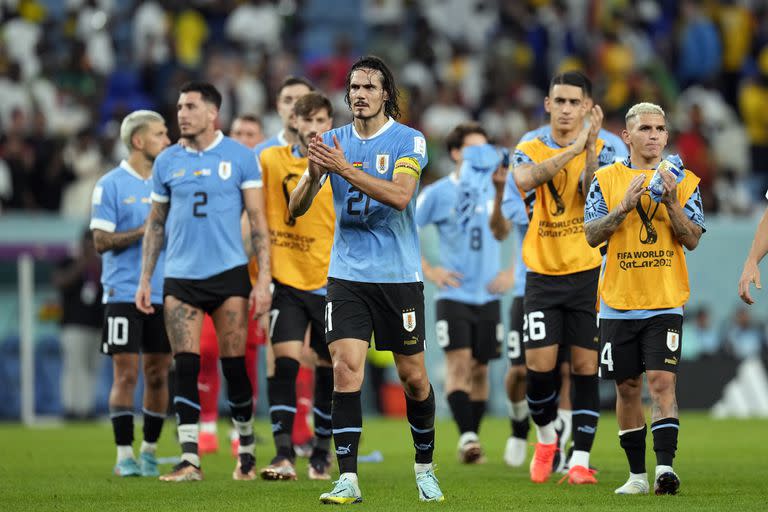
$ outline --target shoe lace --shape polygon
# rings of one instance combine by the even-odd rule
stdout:
[[[534,459],[535,463],[540,464],[547,464],[549,455],[547,452],[545,455],[545,450],[541,449],[536,449],[534,452]]]
[[[334,487],[330,494],[331,495],[339,495],[346,494],[349,489],[351,493],[350,487],[351,489],[351,484],[347,480],[339,479],[340,480],[333,481]]]
[[[441,493],[439,486],[439,482],[433,470],[431,470],[419,473],[416,478],[417,484],[427,496],[433,496]]]

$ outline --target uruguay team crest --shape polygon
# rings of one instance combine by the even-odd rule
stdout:
[[[376,159],[376,169],[379,174],[386,174],[389,168],[390,154],[377,154]]]
[[[403,321],[403,325],[404,329],[408,332],[413,332],[416,327],[416,318],[415,311],[408,311],[402,313]]]
[[[221,161],[218,168],[218,173],[219,177],[223,180],[227,180],[231,176],[232,170],[231,162],[227,161]]]
[[[675,352],[679,347],[679,333],[670,330],[667,332],[666,343],[667,346],[670,351]]]

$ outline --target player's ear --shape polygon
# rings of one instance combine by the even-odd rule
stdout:
[[[630,140],[630,135],[627,129],[623,129],[621,133],[621,137],[624,142],[627,146],[629,146]]]
[[[544,106],[545,110],[547,113],[551,113],[551,107],[550,100],[549,96],[546,96],[544,100]]]

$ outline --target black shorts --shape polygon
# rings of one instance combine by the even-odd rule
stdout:
[[[390,351],[398,354],[411,355],[423,352],[425,347],[425,329],[423,283],[419,282],[405,283],[363,283],[333,278],[328,279],[325,315],[325,334],[327,343],[346,338],[358,339],[370,342],[372,333],[376,339],[375,350]]]
[[[193,279],[165,278],[163,293],[164,297],[170,295],[185,303],[200,309],[209,314],[213,313],[224,301],[231,297],[249,297],[252,286],[246,265],[241,265],[204,279]]]
[[[596,316],[596,305],[599,268],[571,274],[554,276],[528,272],[525,291],[523,340],[526,350],[555,345],[575,346],[595,350],[599,348],[598,332]]]
[[[601,378],[619,381],[641,375],[645,370],[661,370],[677,373],[680,361],[682,340],[682,315],[672,314],[665,314],[637,320],[600,319],[600,374]]]
[[[500,304],[498,300],[479,305],[473,305],[446,299],[441,299],[436,302],[436,336],[437,342],[445,351],[449,351],[463,348],[471,348],[472,356],[475,360],[483,364],[487,364],[489,360],[500,358],[500,346],[503,336],[503,326],[500,315]]]
[[[322,360],[330,362],[331,358],[325,338],[324,327],[325,296],[315,294],[288,286],[274,280],[274,287],[269,330],[271,343],[275,344],[288,341],[303,341],[307,327],[310,326],[310,346]]]
[[[519,296],[513,298],[512,304],[510,310],[509,324],[510,328],[507,337],[507,353],[511,366],[516,366],[525,365],[525,355],[522,340],[524,320],[524,298]]]
[[[153,305],[156,311],[151,314],[145,314],[139,311],[133,303],[107,303],[105,307],[105,319],[103,331],[101,351],[105,354],[111,355],[121,353],[158,353],[167,354],[172,353],[163,318],[163,307],[159,305]]]

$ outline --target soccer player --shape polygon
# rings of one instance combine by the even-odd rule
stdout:
[[[608,241],[600,287],[600,376],[616,381],[617,399],[616,407],[620,444],[625,451],[631,469],[628,481],[616,490],[616,494],[647,494],[649,490],[645,464],[646,427],[642,401],[642,372],[646,374],[652,405],[651,431],[656,459],[654,490],[657,495],[677,493],[680,482],[672,467],[680,428],[675,390],[681,351],[683,308],[689,297],[690,291],[685,251],[695,250],[705,227],[697,176],[677,162],[684,178],[678,183],[671,172],[661,169],[662,153],[668,141],[665,113],[658,105],[640,102],[629,109],[622,137],[630,147],[630,157],[623,162],[604,167],[594,174],[585,208],[585,232],[588,243],[594,248]],[[660,198],[648,186],[655,171],[661,175],[663,187]],[[675,158],[667,158],[665,165]]]
[[[376,349],[392,351],[399,376],[404,386],[408,419],[416,451],[415,462],[416,483],[421,501],[443,501],[432,463],[435,437],[434,425],[435,401],[424,363],[424,302],[418,234],[414,218],[416,193],[421,172],[427,162],[426,141],[421,133],[394,121],[399,116],[398,93],[392,74],[384,62],[375,57],[365,57],[354,63],[347,77],[345,99],[353,115],[353,122],[309,141],[309,168],[290,197],[290,211],[295,218],[304,215],[326,178],[330,177],[337,220],[330,262],[325,315],[325,328],[333,363],[334,387],[332,410],[333,433],[340,476],[332,491],[320,495],[323,503],[354,503],[362,501],[357,474],[358,445],[362,430],[362,420],[360,392],[366,356],[372,333],[376,340]]]
[[[178,434],[182,449],[181,462],[160,480],[175,482],[203,479],[198,451],[198,422],[200,409],[197,382],[200,364],[200,333],[204,312],[212,316],[219,340],[222,369],[228,384],[228,397],[234,425],[240,436],[239,456],[233,479],[250,480],[255,478],[254,440],[252,422],[252,391],[246,369],[244,356],[249,302],[256,315],[263,314],[269,307],[270,262],[260,174],[253,152],[214,129],[222,96],[211,83],[191,82],[182,86],[177,106],[179,127],[186,144],[172,146],[160,154],[154,164],[152,206],[146,229],[142,255],[142,270],[135,303],[141,312],[152,313],[150,279],[167,235],[164,290],[164,312],[166,327],[174,356],[176,373],[174,402],[178,421]],[[240,217],[244,206],[247,211],[251,228],[251,241],[260,269],[256,285],[251,289],[246,265],[247,260],[240,231]]]
[[[739,296],[747,305],[752,305],[754,300],[750,292],[750,285],[755,284],[757,290],[762,290],[760,278],[759,264],[764,257],[768,252],[768,208],[764,213],[756,229],[755,235],[749,252],[744,264],[744,268],[739,280],[738,287]],[[768,190],[765,197],[768,198]]]
[[[91,225],[96,250],[103,255],[101,282],[104,290],[105,316],[102,351],[112,357],[113,381],[109,397],[110,416],[117,448],[117,461],[113,472],[119,476],[159,476],[155,453],[168,405],[168,373],[171,362],[171,350],[163,321],[162,288],[164,252],[160,252],[159,263],[151,276],[152,292],[150,299],[155,311],[149,314],[138,311],[133,302],[138,282],[145,222],[150,210],[152,183],[152,166],[155,159],[170,143],[164,119],[156,111],[140,110],[127,115],[121,124],[120,137],[129,151],[129,157],[99,180],[93,191]],[[135,458],[132,445],[134,437],[134,393],[138,376],[140,351],[144,378],[143,415],[143,440],[138,464]]]
[[[543,484],[549,477],[558,448],[555,424],[558,402],[558,345],[570,346],[573,395],[573,425],[574,451],[569,462],[568,479],[571,484],[597,483],[589,468],[589,455],[594,439],[599,413],[596,351],[598,347],[595,306],[601,257],[599,251],[588,246],[583,235],[583,211],[585,195],[594,172],[600,166],[614,162],[614,151],[597,136],[602,122],[602,111],[598,105],[587,110],[586,97],[591,96],[591,82],[579,72],[566,72],[553,77],[544,106],[550,117],[550,133],[518,145],[513,156],[513,174],[516,185],[526,193],[535,189],[535,202],[531,222],[523,243],[523,258],[528,270],[525,289],[523,338],[526,362],[527,399],[532,419],[536,425],[537,442],[530,468],[531,481]],[[590,123],[584,126],[588,114]]]
[[[271,463],[260,471],[262,478],[269,480],[293,480],[297,478],[294,465],[295,455],[291,437],[297,405],[296,382],[306,330],[309,326],[310,346],[316,356],[314,415],[316,442],[310,457],[309,478],[329,480],[329,454],[332,431],[331,406],[333,387],[333,373],[328,346],[325,342],[324,323],[327,272],[334,229],[335,216],[330,182],[322,187],[307,217],[294,218],[288,211],[290,194],[307,168],[308,143],[313,137],[331,129],[333,124],[333,109],[329,100],[319,93],[311,92],[298,99],[294,105],[294,114],[299,143],[292,146],[276,146],[265,149],[259,157],[265,192],[267,221],[270,227],[272,272],[274,289],[271,312],[270,339],[274,356],[273,370],[267,381],[273,436],[277,453]]]
[[[210,315],[205,314],[200,337],[200,370],[198,378],[198,386],[200,401],[200,429],[198,443],[198,447],[200,455],[218,452],[218,439],[217,428],[220,381],[218,364],[219,356],[219,348],[214,325]],[[265,333],[258,321],[249,314],[245,356],[246,366],[253,393],[254,405],[258,395],[257,367],[258,363],[258,346],[265,344]],[[250,114],[245,114],[237,117],[233,122],[230,130],[231,138],[251,149],[263,139],[260,118]],[[252,285],[256,283],[258,271],[255,257],[251,255],[250,227],[247,215],[244,211],[241,221],[243,242],[249,261],[248,272]],[[230,435],[232,455],[238,457],[239,435],[233,430]]]
[[[276,110],[283,123],[283,128],[275,135],[262,142],[255,146],[254,150],[258,157],[264,149],[274,146],[291,146],[299,143],[296,127],[292,120],[293,108],[297,99],[310,92],[314,91],[314,86],[306,78],[293,76],[289,76],[284,79],[279,88],[276,103]]]
[[[493,199],[492,175],[502,160],[500,152],[488,143],[487,134],[478,123],[468,122],[456,126],[446,137],[447,151],[456,164],[452,173],[424,189],[417,200],[416,221],[419,228],[433,223],[438,229],[441,265],[432,265],[422,256],[423,274],[440,288],[436,296],[436,332],[438,344],[445,350],[446,368],[445,393],[455,422],[459,430],[458,452],[459,460],[464,463],[478,463],[485,460],[478,434],[489,391],[488,374],[488,361],[500,357],[500,345],[503,332],[500,310],[500,297],[512,284],[515,272],[500,268],[500,243],[492,235],[489,225],[490,205]],[[491,165],[482,169],[483,158]]]

